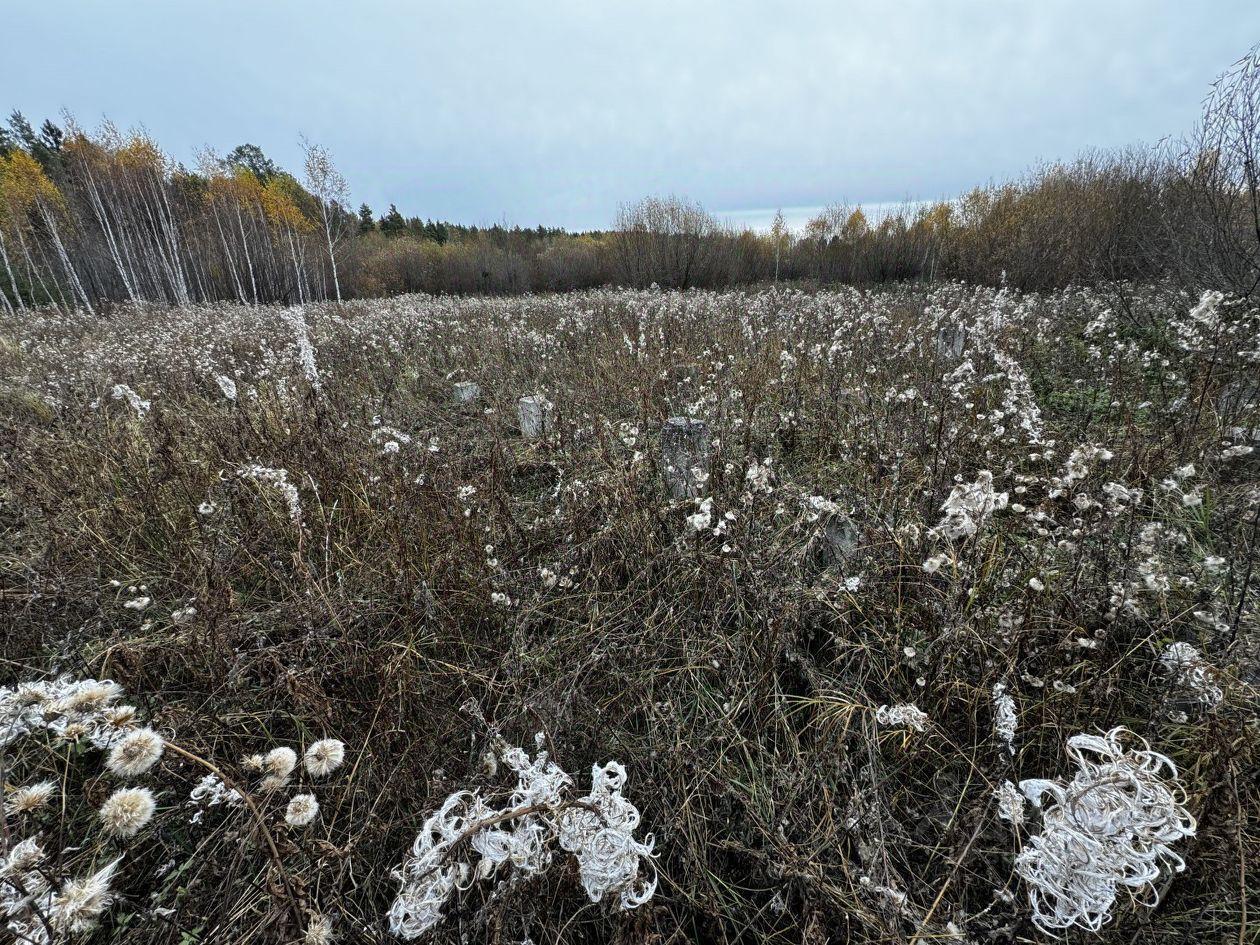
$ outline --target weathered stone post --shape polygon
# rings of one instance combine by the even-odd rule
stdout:
[[[518,402],[518,414],[521,433],[526,439],[535,440],[540,438],[550,431],[553,425],[554,406],[543,394],[536,394],[521,397]]]
[[[475,382],[467,381],[462,381],[455,384],[453,390],[453,399],[456,404],[463,405],[475,402],[481,396],[481,388]]]
[[[1231,417],[1248,414],[1253,411],[1260,413],[1260,385],[1246,380],[1235,380],[1226,385],[1218,395],[1217,404],[1218,412],[1223,415]]]
[[[1260,446],[1260,385],[1247,380],[1237,380],[1228,384],[1219,394],[1217,400],[1217,409],[1219,414],[1230,423],[1225,432],[1240,445]],[[1253,454],[1253,460],[1260,459]]]
[[[966,328],[961,325],[945,325],[938,330],[935,339],[935,350],[938,358],[947,359],[957,359],[961,357],[964,351],[966,342]]]
[[[677,500],[698,497],[703,491],[709,475],[710,445],[710,434],[707,425],[701,421],[679,416],[669,418],[661,428],[660,445],[662,470],[672,495]]]
[[[844,565],[854,558],[860,546],[861,534],[855,522],[847,515],[841,512],[829,515],[823,527],[823,532],[827,545],[829,562]]]

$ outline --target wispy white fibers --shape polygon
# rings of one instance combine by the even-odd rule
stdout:
[[[315,391],[321,391],[321,381],[316,361],[316,352],[310,338],[304,307],[298,306],[285,312],[285,317],[294,331],[295,341],[298,352],[298,359],[304,375]]]
[[[1201,654],[1194,646],[1184,642],[1174,642],[1167,647],[1160,658],[1161,666],[1174,684],[1194,693],[1198,699],[1208,707],[1215,707],[1224,700],[1224,693],[1214,680],[1212,668],[1206,663]]]
[[[1079,734],[1068,740],[1066,754],[1079,767],[1071,781],[1033,779],[1020,782],[1020,790],[1042,813],[1042,828],[1016,857],[1015,868],[1027,885],[1034,923],[1045,932],[1078,926],[1096,932],[1108,922],[1120,887],[1132,889],[1136,898],[1152,908],[1159,901],[1155,884],[1167,868],[1181,872],[1185,864],[1169,845],[1195,833],[1196,821],[1186,808],[1184,793],[1172,761],[1120,726],[1101,736]]]
[[[111,390],[111,398],[115,400],[125,400],[138,416],[142,416],[148,412],[151,406],[151,402],[140,397],[138,393],[126,384],[115,384]]]
[[[116,859],[100,870],[85,877],[67,881],[59,892],[53,896],[48,913],[48,920],[55,930],[67,933],[80,933],[92,930],[99,918],[115,899],[115,894],[111,888],[112,879],[120,859]]]
[[[238,390],[235,381],[231,378],[222,374],[217,374],[214,378],[224,397],[231,402],[237,400]]]
[[[1014,752],[1014,740],[1018,726],[1017,707],[1014,699],[1007,691],[1007,686],[1000,682],[995,684],[992,691],[994,706],[994,732],[1006,745],[1010,752]]]
[[[577,857],[581,882],[590,899],[597,903],[609,892],[618,892],[621,909],[632,909],[648,901],[655,892],[656,875],[649,880],[640,875],[641,864],[649,863],[654,841],[650,835],[642,844],[632,836],[641,818],[638,809],[620,794],[627,777],[624,767],[615,761],[592,768],[592,788],[590,793],[560,815],[559,846]]]
[[[976,533],[995,511],[1006,508],[1008,504],[1008,493],[996,491],[993,486],[993,473],[987,470],[980,470],[974,483],[957,483],[941,508],[945,515],[936,530],[946,538],[954,539],[970,537]]]
[[[517,776],[517,785],[502,805],[491,804],[477,791],[455,791],[425,822],[407,860],[394,874],[401,887],[388,915],[391,932],[406,939],[418,938],[441,921],[444,907],[456,890],[466,888],[477,880],[495,877],[505,866],[525,877],[543,871],[550,863],[554,844],[575,856],[582,885],[592,902],[617,894],[621,909],[633,909],[652,898],[657,880],[645,878],[651,866],[652,838],[640,842],[632,836],[640,820],[638,809],[621,795],[627,773],[615,762],[593,768],[591,793],[575,800],[570,798],[574,780],[542,752],[531,758],[522,748],[509,748],[500,757]]]
[[[1017,827],[1024,823],[1025,817],[1026,802],[1014,784],[1009,780],[1004,780],[995,792],[998,800],[998,812],[1000,817]]]
[[[290,520],[296,525],[300,525],[302,520],[302,512],[300,496],[297,488],[289,482],[287,469],[267,467],[257,464],[247,464],[238,470],[239,477],[261,483],[275,490],[284,500],[288,509]]]
[[[4,796],[3,811],[6,815],[26,815],[34,813],[47,807],[57,790],[56,784],[51,781],[43,781],[33,784],[6,789]]]

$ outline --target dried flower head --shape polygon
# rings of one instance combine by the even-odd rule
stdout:
[[[124,788],[116,791],[104,802],[99,812],[99,818],[106,831],[111,835],[126,838],[136,835],[153,817],[156,807],[153,793],[146,788]]]
[[[307,771],[311,776],[316,778],[323,777],[331,773],[341,766],[344,760],[345,752],[344,744],[340,741],[335,739],[322,739],[311,744],[307,749],[304,755],[304,764]]]
[[[1195,647],[1185,642],[1174,642],[1165,649],[1160,659],[1161,666],[1175,684],[1194,693],[1200,701],[1209,707],[1215,707],[1223,701],[1224,693],[1214,680],[1214,671]]]
[[[79,933],[88,931],[94,927],[99,918],[112,903],[115,897],[109,886],[120,859],[116,859],[94,874],[78,879],[67,881],[59,892],[53,896],[48,911],[48,920],[54,929],[62,932]]]
[[[297,766],[297,752],[286,746],[276,747],[262,756],[262,770],[273,777],[289,777]]]
[[[53,781],[44,781],[35,784],[12,788],[6,794],[4,802],[4,814],[9,815],[30,815],[46,807],[57,789]]]
[[[936,530],[942,535],[951,539],[965,538],[974,535],[991,517],[994,512],[1006,508],[1008,504],[1008,494],[1004,492],[998,493],[993,486],[993,473],[987,470],[980,470],[974,483],[956,485],[941,508],[945,514]]]
[[[306,826],[318,816],[320,808],[317,799],[311,794],[305,793],[296,795],[289,801],[285,814],[285,822],[291,826],[298,827]]]
[[[110,751],[106,759],[106,767],[118,777],[131,778],[142,774],[147,771],[161,758],[164,748],[164,740],[150,728],[142,728],[129,733],[116,743]]]
[[[18,876],[31,870],[44,860],[46,855],[43,849],[35,838],[31,837],[14,844],[10,850],[7,859],[0,863],[0,876]]]
[[[330,945],[335,941],[335,936],[332,922],[330,918],[321,914],[311,914],[303,940],[303,945]]]

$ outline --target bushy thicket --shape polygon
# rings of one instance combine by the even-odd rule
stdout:
[[[1258,311],[1232,297],[1122,284],[1042,294],[945,284],[869,291],[595,291],[564,296],[462,300],[418,296],[291,309],[226,305],[120,308],[102,317],[43,309],[0,319],[0,688],[31,732],[4,753],[6,876],[28,877],[32,837],[55,921],[84,920],[77,941],[177,943],[391,941],[389,910],[402,890],[433,941],[1028,941],[1062,925],[1101,927],[1105,941],[1249,941],[1260,909],[1253,876],[1260,846],[1257,741]],[[704,422],[707,443],[692,450],[694,497],[669,491],[658,431],[672,415]],[[555,819],[579,800],[636,827],[593,847],[546,846]],[[145,768],[111,761],[115,738],[141,724],[168,747]],[[525,826],[461,841],[461,812],[495,810]],[[519,434],[517,399],[538,393],[551,405],[542,437]],[[328,738],[345,743],[338,768],[297,766],[303,751]],[[656,887],[592,901],[632,867]],[[79,690],[59,678],[113,681],[120,691]]]

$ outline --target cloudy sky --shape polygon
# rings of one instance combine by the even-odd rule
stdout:
[[[598,0],[527,2],[327,0],[121,0],[114,2],[12,3],[0,19],[0,108],[19,108],[35,123],[66,108],[90,128],[106,115],[121,126],[144,125],[177,159],[189,161],[197,147],[256,143],[283,166],[300,166],[299,134],[328,146],[351,184],[354,198],[380,211],[393,201],[406,214],[462,221],[598,227],[609,223],[619,204],[649,194],[681,193],[739,221],[758,223],[780,205],[799,217],[813,207],[839,201],[876,203],[951,196],[973,185],[1086,149],[1155,141],[1189,128],[1212,78],[1260,39],[1260,4],[1254,0],[1068,0],[827,2]]]

